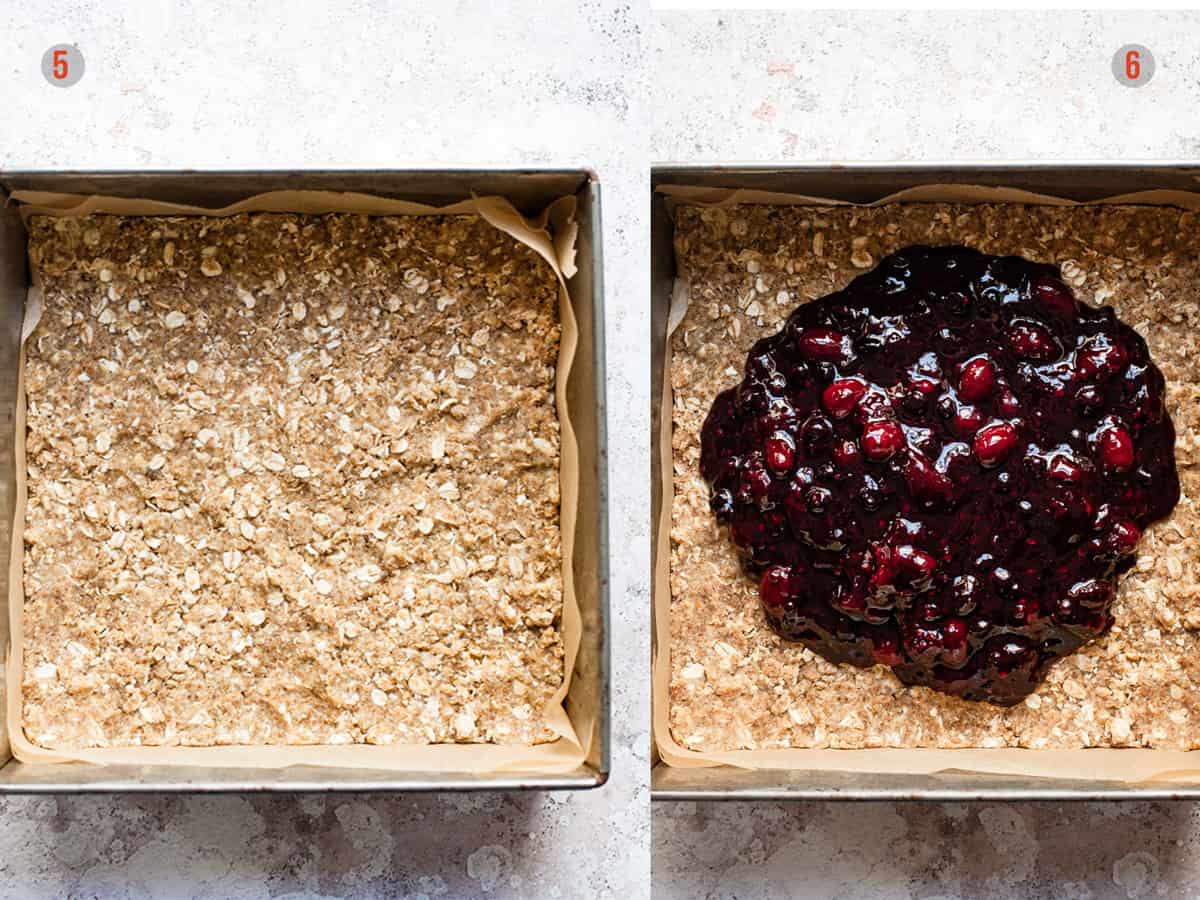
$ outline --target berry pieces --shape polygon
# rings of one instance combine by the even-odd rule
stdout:
[[[902,682],[1003,705],[1017,703],[1042,680],[1051,664],[1108,631],[1118,577],[1132,567],[1142,530],[1170,512],[1179,498],[1173,427],[1164,405],[1164,381],[1141,338],[1109,310],[1078,302],[1053,267],[1014,257],[991,257],[963,247],[911,247],[887,258],[839,292],[795,309],[782,331],[755,344],[741,382],[716,398],[701,434],[701,473],[711,485],[711,508],[739,549],[745,569],[759,579],[762,607],[773,630],[839,663],[889,666]]]
[[[1060,351],[1051,331],[1039,323],[1026,320],[1017,320],[1010,327],[1007,336],[1013,352],[1019,357],[1036,360],[1048,360],[1056,358]]]

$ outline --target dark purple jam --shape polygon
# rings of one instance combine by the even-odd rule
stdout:
[[[744,381],[717,397],[702,430],[702,475],[711,483],[711,507],[740,550],[746,570],[760,580],[760,599],[771,626],[785,639],[799,641],[834,662],[890,666],[901,681],[1002,705],[1014,704],[1037,687],[1052,663],[1108,630],[1117,578],[1132,567],[1141,530],[1169,513],[1179,498],[1172,423],[1164,407],[1164,377],[1150,359],[1146,343],[1108,307],[1093,308],[1077,301],[1054,267],[1015,257],[987,256],[963,247],[912,247],[894,254],[838,292],[795,309],[779,334],[759,340],[747,359]]]

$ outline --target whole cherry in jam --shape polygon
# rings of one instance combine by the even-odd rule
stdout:
[[[867,391],[867,384],[860,379],[841,379],[829,385],[822,393],[822,402],[825,409],[836,419],[843,419],[852,412]]]
[[[846,349],[846,337],[836,330],[825,328],[812,328],[806,330],[797,340],[797,348],[800,354],[810,359],[831,362],[836,362],[842,359]]]
[[[1113,425],[1103,429],[1099,434],[1098,443],[1100,460],[1105,465],[1116,471],[1126,471],[1134,464],[1135,456],[1132,437],[1126,429],[1118,425]]]
[[[975,456],[984,467],[994,467],[1010,455],[1017,445],[1018,435],[1016,428],[1008,422],[1000,422],[980,429],[975,435],[973,444]]]
[[[795,443],[793,437],[785,431],[777,431],[767,439],[765,453],[767,465],[771,472],[776,475],[782,475],[791,470],[795,456]]]
[[[744,568],[759,580],[762,607],[773,629],[836,662],[890,666],[902,682],[1005,705],[1017,702],[1040,684],[1051,664],[1108,631],[1118,578],[1132,567],[1142,531],[1171,512],[1179,497],[1173,426],[1164,406],[1165,383],[1142,338],[1110,310],[1079,302],[1054,267],[1015,257],[993,257],[962,247],[910,247],[889,257],[841,290],[795,309],[781,332],[758,341],[748,358],[744,380],[716,398],[701,434],[701,472],[711,485],[711,508],[741,552]]]
[[[964,364],[960,377],[958,392],[960,397],[968,403],[985,400],[992,394],[995,386],[995,367],[987,357],[980,356],[970,360]]]
[[[904,433],[896,422],[889,420],[878,420],[867,423],[862,432],[860,442],[864,455],[869,459],[878,461],[887,460],[897,453],[904,446]]]

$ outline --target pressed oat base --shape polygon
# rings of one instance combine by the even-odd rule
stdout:
[[[674,488],[671,573],[671,730],[681,747],[701,751],[803,747],[1036,747],[1143,746],[1181,750],[1200,746],[1186,698],[1195,688],[1200,615],[1194,556],[1185,543],[1197,526],[1194,504],[1197,412],[1194,370],[1198,264],[1192,232],[1197,216],[1171,209],[902,205],[867,210],[760,207],[678,210],[677,253],[682,274],[690,284],[690,306],[672,342]],[[855,669],[839,666],[773,635],[757,603],[758,585],[740,574],[738,559],[708,510],[708,490],[698,471],[700,426],[718,392],[739,380],[746,353],[757,339],[776,332],[795,305],[830,293],[889,253],[913,243],[965,243],[984,252],[1062,263],[1064,277],[1084,302],[1108,303],[1145,338],[1167,381],[1167,407],[1177,426],[1176,457],[1184,496],[1170,517],[1147,530],[1135,570],[1124,579],[1113,608],[1117,623],[1105,637],[1052,668],[1039,690],[1008,710],[897,684],[886,668]]]
[[[44,314],[26,349],[28,503],[25,526],[23,727],[29,740],[48,749],[171,745],[489,742],[526,745],[555,739],[539,713],[563,679],[557,418],[554,405],[558,287],[553,273],[535,254],[477,218],[256,214],[220,218],[32,218],[29,254],[44,290]]]

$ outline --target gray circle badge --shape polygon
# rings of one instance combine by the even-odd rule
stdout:
[[[1149,49],[1139,44],[1127,44],[1118,49],[1112,59],[1112,72],[1118,83],[1128,87],[1140,87],[1149,82],[1154,74],[1156,66],[1153,55]]]
[[[57,44],[50,47],[44,54],[41,61],[41,70],[48,83],[58,87],[69,87],[77,83],[83,76],[85,69],[84,59],[78,47],[70,44]]]

